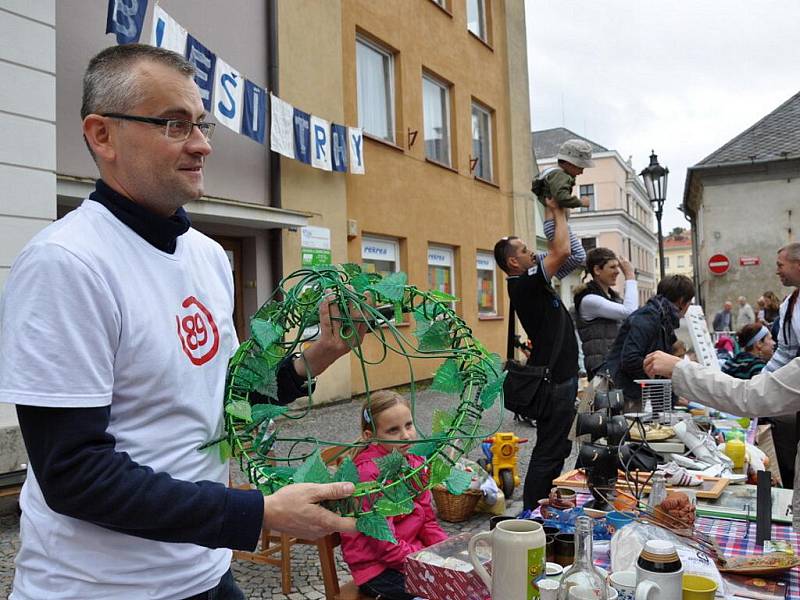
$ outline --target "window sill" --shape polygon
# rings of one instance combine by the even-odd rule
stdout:
[[[494,52],[493,46],[487,41],[483,39],[470,30],[468,28],[468,34],[473,38],[479,42],[492,52]]]
[[[427,157],[426,156],[425,161],[430,164],[447,170],[457,174],[458,170],[448,165]]]
[[[379,137],[370,134],[366,132],[361,133],[365,139],[375,142],[400,152],[405,152],[404,148],[394,143]]]
[[[474,179],[477,181],[495,188],[500,189],[500,186],[496,182],[489,180],[483,178],[478,176],[474,176]]]
[[[440,5],[439,3],[434,0],[430,0],[431,4],[432,3],[440,10],[451,18],[453,17],[452,12],[445,6]]]
[[[480,321],[501,321],[505,320],[505,317],[500,315],[493,315],[487,314],[483,315],[479,314],[478,319]]]

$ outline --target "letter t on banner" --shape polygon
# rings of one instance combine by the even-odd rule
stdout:
[[[363,134],[361,128],[348,128],[348,136],[350,153],[350,172],[353,174],[364,174],[365,172],[363,149]]]
[[[138,42],[140,38],[144,19],[147,7],[147,0],[109,0],[107,18],[106,33],[115,33],[118,45],[134,43]]]

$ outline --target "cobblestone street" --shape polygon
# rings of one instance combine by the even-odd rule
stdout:
[[[279,568],[269,565],[261,565],[245,561],[233,561],[233,568],[237,581],[249,599],[307,599],[311,600],[324,598],[324,588],[320,570],[316,546],[295,545],[292,549],[292,589],[289,595],[282,594]],[[310,435],[320,439],[351,442],[358,434],[358,407],[353,401],[315,409],[303,419],[282,424],[282,434],[297,437]],[[5,598],[10,593],[14,570],[13,560],[19,546],[19,520],[15,511],[0,518],[0,597]],[[423,431],[428,431],[432,413],[436,409],[453,408],[454,398],[426,391],[418,394],[415,418]],[[519,465],[523,479],[535,437],[535,429],[514,422],[508,413],[503,411],[502,431],[514,431],[518,436],[531,438],[529,442],[521,446]],[[454,524],[442,522],[443,528],[450,534],[483,530],[487,525],[488,515],[476,514],[466,522]],[[482,431],[488,435],[498,427],[500,412],[495,408],[483,414]],[[350,581],[350,575],[338,549],[336,555],[340,583]],[[521,488],[517,488],[506,512],[511,514],[521,510]],[[476,459],[480,454],[480,449],[474,449],[469,456]]]

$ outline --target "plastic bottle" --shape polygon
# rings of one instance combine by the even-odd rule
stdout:
[[[745,444],[740,433],[732,431],[727,437],[725,445],[725,453],[733,462],[734,469],[740,469],[744,467],[745,451]]]

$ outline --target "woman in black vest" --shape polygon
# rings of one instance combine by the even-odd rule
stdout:
[[[584,278],[591,276],[589,282],[575,291],[574,302],[577,328],[582,344],[585,368],[589,381],[593,378],[604,361],[623,320],[639,307],[638,287],[631,264],[623,257],[618,258],[611,249],[600,247],[592,250],[587,254]],[[621,270],[625,278],[624,300],[613,288]]]

